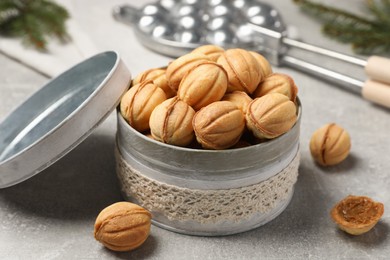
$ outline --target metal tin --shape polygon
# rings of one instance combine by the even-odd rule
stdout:
[[[118,112],[117,145],[119,156],[117,160],[120,164],[122,159],[135,170],[151,180],[176,187],[188,189],[189,192],[197,190],[210,190],[233,189],[249,186],[253,184],[260,183],[274,176],[288,166],[297,155],[299,147],[299,135],[301,112],[300,104],[298,104],[298,121],[289,132],[275,139],[259,144],[243,148],[220,150],[205,150],[179,147],[165,144],[154,140],[133,129]],[[287,206],[293,194],[293,187],[286,198],[266,213],[257,213],[248,218],[237,221],[220,221],[216,223],[201,223],[192,220],[184,221],[169,218],[161,212],[148,208],[148,205],[143,205],[152,212],[154,224],[167,229],[184,234],[213,236],[232,234],[250,230],[266,223],[278,216]],[[129,196],[132,191],[123,190],[124,198],[142,205],[134,196]],[[118,176],[123,179],[123,173],[118,166]],[[122,189],[127,189],[122,180]]]
[[[0,125],[0,189],[14,185],[33,176],[49,166],[62,157],[86,138],[117,106],[123,93],[127,90],[131,79],[130,73],[116,52],[108,51],[94,56],[80,63],[49,82],[11,113]]]

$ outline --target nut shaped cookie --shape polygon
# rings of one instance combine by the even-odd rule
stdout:
[[[249,94],[253,93],[263,78],[263,74],[262,69],[259,63],[253,55],[247,51],[243,49],[230,49],[226,51],[218,58],[217,63],[221,64],[226,71],[228,75],[229,83],[227,91],[232,92],[237,90],[239,91],[243,91]]]
[[[216,150],[229,148],[236,144],[239,140],[245,128],[245,118],[241,110],[231,102],[227,101],[217,101],[199,110],[195,115],[193,119],[193,125],[197,141],[206,149],[212,149]]]
[[[198,64],[189,70],[187,74],[183,78],[178,89],[177,96],[182,100],[192,107],[197,111],[203,107],[208,105],[213,102],[221,100],[226,91],[228,84],[228,78],[225,70],[219,64],[212,62],[207,62],[207,61]]]
[[[149,119],[152,112],[156,106],[166,100],[166,95],[164,91],[160,88],[155,85],[151,80],[149,80],[133,86],[125,93],[121,100],[120,105],[120,110],[122,115],[127,122],[135,129],[140,132],[145,131],[149,129]]]
[[[223,48],[216,45],[203,45],[193,50],[192,53],[198,53],[203,54],[209,57],[211,61],[212,61],[216,62],[220,56],[224,51],[224,49]]]
[[[298,90],[294,81],[290,76],[284,74],[278,73],[273,73],[265,78],[259,85],[255,91],[254,90],[253,96],[254,98],[264,96],[265,94],[277,92],[278,93],[286,95],[291,101],[295,102]]]
[[[176,92],[171,89],[168,84],[168,82],[166,76],[166,69],[155,68],[154,69],[150,69],[143,72],[137,75],[137,77],[132,81],[133,85],[135,85],[147,80],[152,80],[155,85],[163,90],[168,98],[172,97],[176,95]]]
[[[319,164],[323,166],[328,166],[337,164],[343,161],[349,154],[351,147],[351,142],[350,137],[347,131],[340,126],[334,123],[330,123],[325,125],[314,132],[311,138],[310,143],[310,148],[311,154],[315,161]]]
[[[156,107],[153,111],[150,118],[149,125],[150,123],[151,134],[154,139],[165,143],[180,146],[185,146],[191,143],[194,137],[194,132],[192,124],[192,120],[195,113],[194,109],[187,104],[183,101],[179,100],[178,97],[173,97],[163,102]]]
[[[270,139],[275,138],[289,131],[295,123],[297,119],[296,107],[295,104],[284,95],[279,93],[271,93],[265,95],[262,97],[254,99],[248,106],[246,116],[247,126],[249,130],[251,130],[256,137],[262,139]]]
[[[229,101],[235,104],[243,113],[245,115],[247,111],[247,108],[252,99],[249,95],[242,91],[233,91],[235,92],[228,93],[223,96],[222,100],[225,101]]]
[[[142,245],[149,236],[151,223],[151,214],[143,208],[135,204],[128,202],[117,202],[103,209],[97,217],[94,227],[94,237],[106,247],[115,251],[130,251]]]
[[[249,51],[256,59],[259,63],[263,73],[263,77],[267,77],[269,75],[273,73],[272,67],[271,66],[267,59],[262,55],[256,52],[250,51]]]
[[[187,54],[182,56],[171,62],[168,66],[166,70],[166,75],[170,88],[174,90],[172,91],[177,91],[181,81],[184,76],[190,69],[198,64],[203,62],[205,61],[209,61],[210,59],[209,57],[203,54],[197,53],[189,53]]]

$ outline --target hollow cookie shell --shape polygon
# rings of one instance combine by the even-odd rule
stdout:
[[[210,149],[215,149],[215,150],[228,148],[236,144],[239,140],[245,128],[245,119],[243,114],[239,108],[231,102],[227,101],[217,101],[203,108],[196,113],[193,119],[193,125],[197,141],[201,144],[203,148]]]
[[[190,106],[183,101],[179,100],[177,96],[167,100],[157,106],[153,111],[150,118],[149,125],[150,123],[151,134],[155,140],[174,145],[183,146],[190,144],[194,137],[194,132],[192,124],[192,120],[195,112]]]
[[[350,195],[335,205],[331,211],[331,216],[334,222],[338,225],[340,229],[350,234],[355,235],[359,235],[367,232],[373,228],[377,223],[382,216],[384,212],[384,206],[382,203],[373,201],[371,198],[364,196],[354,196]]]
[[[270,93],[262,97],[254,99],[248,106],[246,116],[247,126],[249,130],[251,130],[256,137],[262,139],[264,138],[269,139],[275,138],[289,131],[295,123],[297,119],[295,104],[286,97],[286,96],[279,93]]]
[[[130,251],[142,245],[148,237],[150,231],[151,221],[151,214],[143,208],[135,204],[128,202],[119,202],[111,205],[102,210],[95,221],[94,230],[94,237],[106,247],[115,251]]]
[[[323,166],[328,166],[337,164],[343,161],[348,155],[350,151],[351,145],[351,141],[348,132],[338,125],[334,123],[330,123],[332,124],[327,124],[320,128],[315,131],[312,136],[310,142],[310,148],[311,154],[314,160],[319,164]]]

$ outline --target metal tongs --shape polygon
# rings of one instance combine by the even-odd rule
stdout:
[[[113,15],[117,20],[134,26],[134,32],[141,43],[152,50],[168,56],[177,57],[189,52],[195,48],[205,44],[215,44],[226,48],[244,48],[259,52],[263,55],[275,66],[287,66],[336,84],[354,93],[361,95],[366,99],[383,106],[390,107],[390,60],[382,57],[373,56],[366,60],[361,59],[292,39],[287,37],[287,31],[278,11],[268,4],[253,0],[235,0],[231,1],[215,0],[160,0],[153,4],[148,4],[139,9],[126,5],[114,8]],[[323,58],[330,58],[336,61],[350,64],[365,69],[367,75],[370,79],[363,81],[322,66]],[[316,55],[316,63],[310,62],[304,59],[307,54]],[[301,57],[293,54],[297,50],[301,52]]]

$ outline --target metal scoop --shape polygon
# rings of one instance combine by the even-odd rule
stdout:
[[[254,0],[235,0],[231,1],[217,0],[161,0],[152,4],[148,4],[139,9],[127,5],[115,7],[113,13],[117,20],[134,26],[134,31],[139,41],[148,48],[156,52],[173,57],[181,56],[202,45],[209,44],[218,45],[226,49],[239,47],[259,52],[267,58],[273,66],[287,66],[321,78],[341,86],[355,93],[362,94],[365,98],[382,105],[390,107],[390,85],[390,73],[382,69],[390,67],[390,60],[378,57],[372,57],[368,61],[298,41],[287,37],[287,30],[277,10],[268,4]],[[313,63],[293,55],[295,49],[304,54],[309,53],[322,56],[315,59],[323,64],[322,58],[325,57],[366,68],[367,73],[375,82],[369,80],[365,82]],[[386,84],[376,82],[376,81],[385,82]]]

